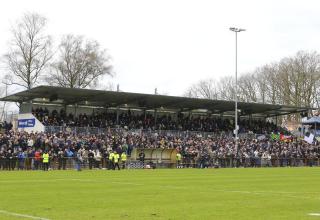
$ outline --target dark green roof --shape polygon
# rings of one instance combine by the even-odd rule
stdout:
[[[234,101],[216,100],[203,99],[182,97],[162,95],[157,95],[136,93],[109,91],[87,89],[67,88],[48,86],[40,86],[35,88],[17,93],[0,99],[0,101],[20,102],[20,103],[32,101],[39,103],[62,103],[70,105],[75,105],[73,104],[100,107],[112,107],[123,106],[132,108],[151,109],[160,108],[178,111],[182,110],[184,111],[200,109],[205,109],[217,114],[234,111]],[[241,111],[241,115],[247,115],[252,114],[256,116],[267,117],[303,112],[310,110],[309,108],[290,106],[265,104],[259,103],[253,103],[239,102],[238,107]]]

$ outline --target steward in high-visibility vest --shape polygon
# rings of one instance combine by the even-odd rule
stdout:
[[[108,170],[113,169],[114,169],[114,153],[112,152],[109,153],[109,157],[108,160],[109,158],[108,165]]]
[[[114,154],[114,168],[113,166],[114,170],[117,166],[118,170],[120,170],[119,163],[120,156],[116,151]]]
[[[121,155],[122,169],[125,169],[126,159],[127,161],[127,156],[125,152],[124,151]]]
[[[181,164],[182,156],[179,152],[176,154],[176,158],[177,168],[181,168]]]
[[[42,156],[43,161],[42,161],[43,163],[43,167],[44,171],[48,171],[49,163],[49,156],[48,152],[44,152]]]

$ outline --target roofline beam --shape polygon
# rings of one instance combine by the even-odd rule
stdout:
[[[274,111],[282,109],[280,108],[282,107],[278,107],[276,108],[265,110],[264,110],[259,111],[251,112],[248,114],[241,114],[241,116],[244,116],[252,114],[257,114],[266,112],[270,111]]]
[[[307,111],[305,110],[298,110],[296,111],[283,113],[279,114],[275,114],[267,116],[265,117],[272,117],[284,115],[289,115],[299,113]]]

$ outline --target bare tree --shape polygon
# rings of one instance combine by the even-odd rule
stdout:
[[[299,51],[295,56],[282,59],[279,63],[279,70],[277,74],[278,90],[279,88],[282,103],[285,104],[298,106],[313,107],[316,103],[316,99],[317,89],[316,85],[320,78],[320,56],[318,53],[314,52]]]
[[[220,98],[224,100],[235,100],[235,93],[236,95],[235,86],[235,81],[233,77],[231,76],[224,76],[226,77],[222,77],[219,82],[219,88],[218,86],[220,97]]]
[[[278,72],[279,65],[276,63],[270,63],[272,64],[268,64],[256,69],[255,72],[256,75],[255,78],[257,81],[258,90],[261,103],[279,104],[280,102],[280,96],[278,87],[282,85],[279,82],[279,80],[277,76],[279,71]]]
[[[238,93],[239,101],[250,102],[258,102],[274,104],[292,105],[302,107],[315,107],[320,108],[320,54],[314,51],[299,51],[294,56],[286,57],[277,62],[271,63],[258,68],[250,73],[244,74],[239,77],[238,84]],[[235,87],[234,78],[231,76],[227,76],[222,78],[217,82],[213,80],[199,81],[199,83],[192,85],[185,94],[186,96],[199,98],[202,97],[211,98],[213,95],[219,99],[228,100],[234,100],[235,96]],[[286,119],[289,120],[296,120],[301,116],[297,115],[292,115]]]
[[[6,106],[6,102],[1,102],[0,109],[0,121],[3,121],[4,119],[5,112]],[[1,84],[0,85],[0,97],[2,97],[6,95],[6,90],[5,85]]]
[[[218,90],[218,84],[215,80],[211,79],[206,79],[208,80],[202,80],[197,83],[194,84],[190,87],[188,89],[185,93],[185,96],[195,98],[217,99],[218,99],[219,95]]]
[[[254,74],[252,73],[247,73],[249,74],[245,74],[239,77],[238,86],[238,91],[239,99],[240,101],[251,102],[257,102],[258,100],[258,99],[257,81]]]
[[[18,21],[16,26],[12,28],[13,39],[10,43],[10,47],[9,51],[5,56],[5,60],[8,71],[8,78],[11,85],[14,84],[30,89],[38,82],[40,77],[52,56],[51,47],[51,37],[44,33],[46,25],[46,19],[38,14],[34,13],[27,13]]]
[[[107,54],[105,50],[100,49],[100,46],[97,41],[84,40],[83,36],[66,35],[62,40],[59,49],[59,56],[57,60],[53,63],[52,67],[52,71],[50,75],[47,79],[49,84],[72,88],[84,88],[97,85],[98,79],[105,75],[112,75],[112,67],[110,63],[110,58]]]
[[[296,71],[296,80],[299,82],[295,85],[298,85],[297,91],[295,96],[297,100],[296,105],[301,106],[312,107],[316,105],[316,82],[319,82],[320,78],[320,55],[314,51],[314,52],[299,51],[296,55],[294,61],[294,68]]]

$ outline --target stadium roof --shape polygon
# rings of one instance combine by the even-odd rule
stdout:
[[[228,113],[233,115],[234,107],[234,101],[215,100],[192,98],[172,96],[122,92],[97,90],[70,88],[66,88],[47,86],[40,86],[32,89],[16,93],[0,99],[0,101],[5,101],[25,103],[32,101],[35,103],[48,104],[60,104],[98,107],[117,107],[117,106],[129,108],[152,109],[161,108],[176,111],[188,111],[202,109],[207,110],[214,114]],[[309,111],[311,108],[306,108],[291,106],[276,105],[256,103],[239,102],[238,107],[241,111],[241,115],[251,115],[259,117],[269,117]]]

